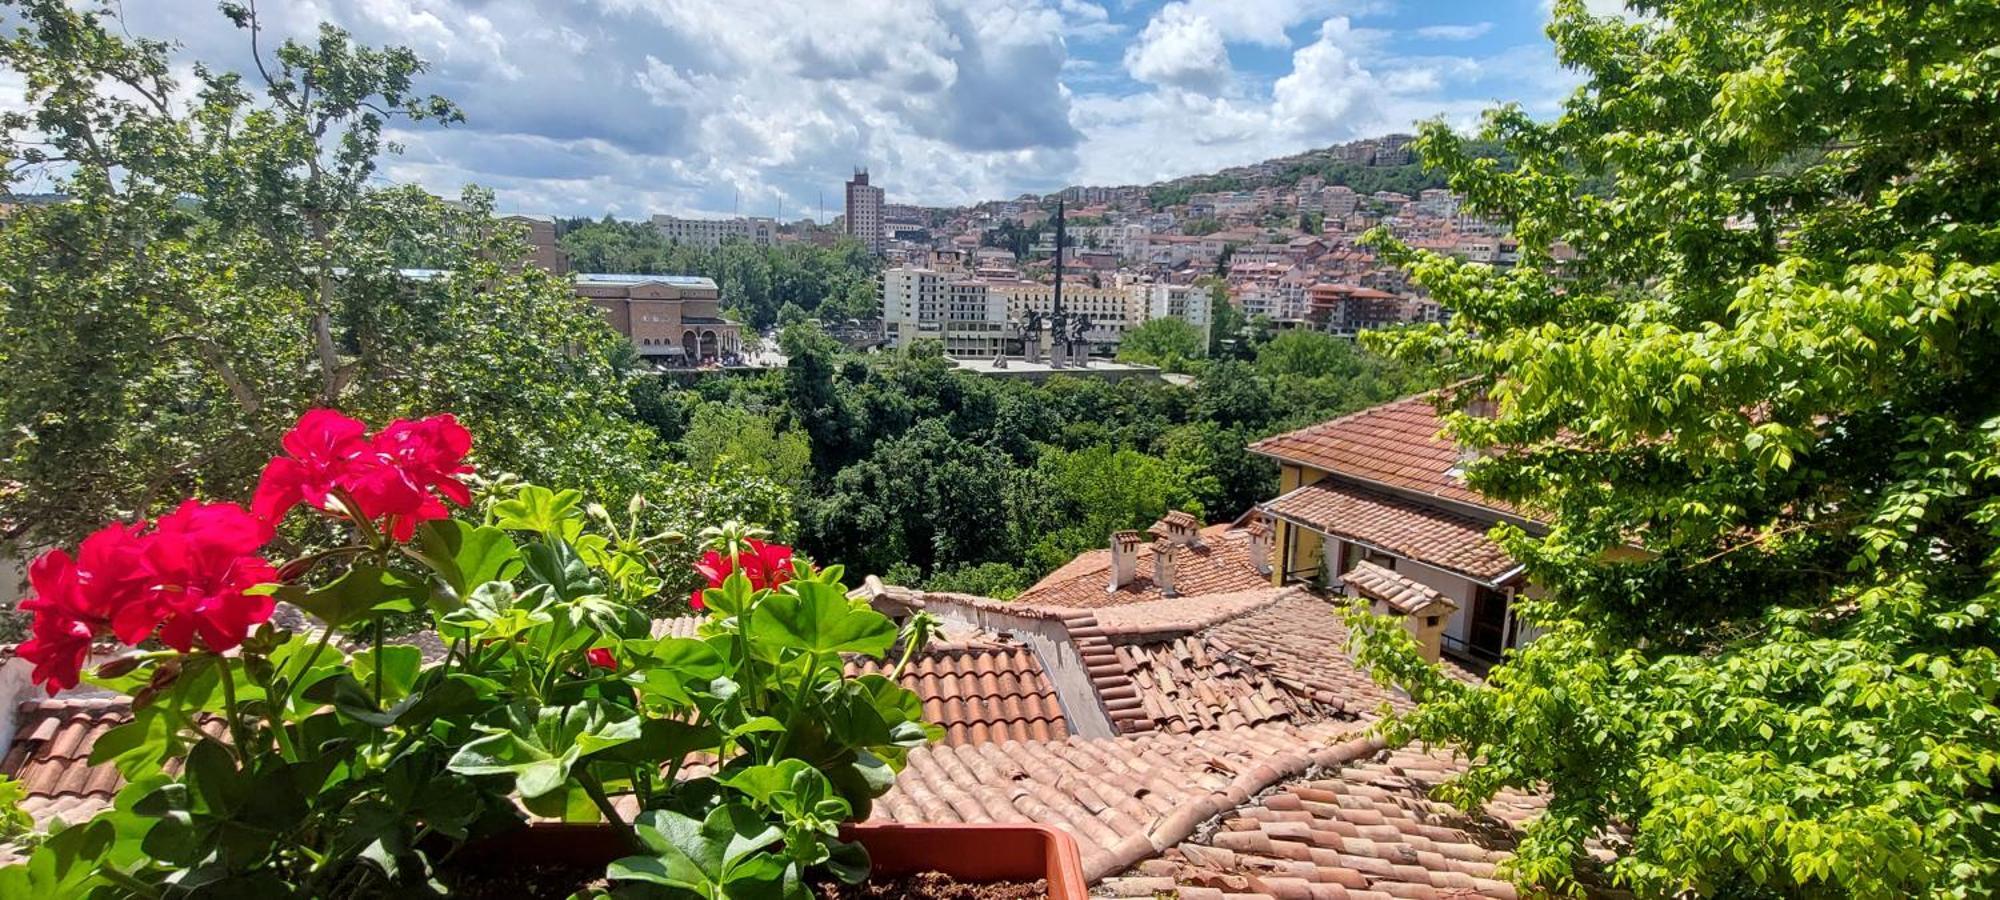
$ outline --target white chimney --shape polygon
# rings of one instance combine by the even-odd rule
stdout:
[[[1110,552],[1111,556],[1110,579],[1107,592],[1115,592],[1132,582],[1137,576],[1137,555],[1141,537],[1137,531],[1124,530],[1112,533],[1110,540]]]
[[[1257,516],[1247,527],[1248,545],[1247,550],[1249,563],[1258,573],[1267,575],[1271,573],[1270,555],[1272,538],[1272,528],[1270,522],[1262,516]]]
[[[1178,551],[1178,545],[1169,539],[1162,538],[1153,542],[1154,560],[1154,583],[1164,597],[1178,596],[1174,581],[1177,567],[1175,557]]]

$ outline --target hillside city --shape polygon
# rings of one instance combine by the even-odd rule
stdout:
[[[586,900],[1440,900],[1444,898],[1975,898],[2000,896],[2000,12],[1993,0],[1365,4],[922,0],[894,4],[217,1],[211,13],[106,0],[0,0],[0,735],[0,900],[247,897]]]
[[[1079,365],[1117,357],[1124,334],[1150,321],[1169,318],[1188,324],[1203,347],[1215,339],[1218,305],[1227,304],[1222,326],[1306,329],[1349,337],[1370,329],[1442,320],[1442,307],[1357,239],[1377,226],[1407,245],[1503,268],[1519,259],[1508,229],[1464,210],[1463,197],[1442,186],[1360,192],[1350,184],[1432,184],[1410,151],[1411,136],[1399,133],[1148,186],[1085,187],[949,209],[886,202],[886,188],[861,168],[844,184],[845,209],[824,228],[809,218],[786,224],[767,217],[701,218],[655,213],[647,224],[670,246],[714,250],[731,243],[760,248],[852,238],[880,261],[879,304],[871,317],[827,321],[850,345],[905,349],[920,341],[937,342],[946,356],[989,371],[1013,358],[1037,366],[1057,343],[1074,347]],[[619,273],[578,273],[579,293],[602,306],[644,357],[668,366],[742,361],[741,323],[713,321],[732,299],[704,293],[707,286],[656,273],[664,290],[718,303],[686,311],[688,328],[652,327],[620,302],[633,294]],[[565,274],[573,268],[559,241],[564,233],[551,216],[516,216],[528,229],[535,264]],[[1070,319],[1060,341],[1051,329],[1055,309],[1055,223],[1065,217],[1064,304]]]

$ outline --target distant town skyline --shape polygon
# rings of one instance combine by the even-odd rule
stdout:
[[[1544,33],[1549,0],[1417,2],[1388,0],[1172,0],[1166,3],[1075,0],[882,0],[849,4],[618,0],[551,5],[520,0],[271,0],[262,5],[267,59],[278,39],[336,23],[365,43],[407,45],[434,65],[417,86],[460,102],[468,122],[451,128],[390,129],[406,154],[387,160],[381,178],[451,195],[473,182],[494,189],[502,209],[572,216],[763,216],[830,221],[844,209],[843,183],[857,166],[867,168],[890,202],[947,207],[1076,185],[1139,184],[1206,172],[1410,127],[1431,116],[1468,126],[1484,108],[1509,100],[1546,116],[1577,81],[1557,64]],[[157,0],[124,9],[134,31],[179,41],[182,55],[254,74],[246,38],[205,0]],[[0,108],[19,108],[21,84],[0,82]]]

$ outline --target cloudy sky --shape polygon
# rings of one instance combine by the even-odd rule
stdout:
[[[1507,99],[1547,114],[1575,81],[1556,64],[1544,33],[1545,0],[548,0],[263,0],[267,33],[303,34],[330,20],[370,43],[408,45],[434,65],[422,86],[460,102],[469,120],[459,127],[398,132],[406,152],[384,165],[385,178],[452,194],[469,181],[495,188],[504,209],[574,215],[678,213],[815,215],[823,192],[831,215],[852,166],[867,166],[893,202],[958,204],[1074,185],[1144,183],[1399,130],[1432,115],[1470,124],[1482,108]],[[206,0],[124,0],[131,31],[179,41],[183,58],[247,69],[247,41]]]

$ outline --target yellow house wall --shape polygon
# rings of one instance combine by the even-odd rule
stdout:
[[[1275,545],[1282,564],[1273,567],[1272,582],[1273,586],[1283,586],[1286,572],[1301,571],[1321,564],[1322,540],[1319,534],[1309,529],[1301,528],[1279,519],[1274,532]],[[1325,477],[1325,471],[1290,463],[1280,463],[1279,496]]]

